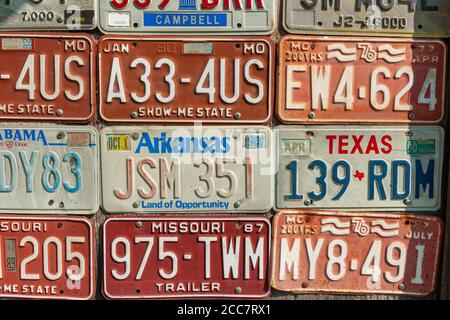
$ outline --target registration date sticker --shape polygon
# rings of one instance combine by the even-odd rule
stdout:
[[[103,293],[107,299],[134,299],[217,298],[265,298],[269,293],[269,263],[271,239],[271,227],[269,219],[264,217],[240,216],[205,216],[201,217],[187,216],[168,216],[160,217],[142,216],[138,217],[116,217],[107,219],[103,226],[103,256],[104,262],[103,281]]]
[[[307,212],[286,210],[277,214],[273,221],[274,235],[271,286],[276,289],[300,294],[307,293],[386,294],[424,296],[431,294],[435,288],[437,276],[443,225],[439,217],[400,215],[396,214],[364,213],[356,214],[340,212]]]

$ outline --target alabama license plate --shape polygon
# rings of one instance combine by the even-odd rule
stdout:
[[[446,37],[450,26],[450,4],[448,0],[379,0],[375,1],[349,0],[314,0],[310,1],[284,0],[283,19],[284,28],[290,33],[311,34],[319,34],[376,35],[401,36],[428,37]]]
[[[54,299],[89,299],[93,297],[95,290],[95,248],[92,222],[85,218],[51,217],[46,216],[34,217],[0,216],[0,297],[19,298]]]
[[[94,127],[86,126],[82,127],[72,126],[48,126],[32,127],[5,125],[0,125],[0,210],[17,213],[27,213],[92,214],[99,209],[98,170],[99,157],[97,149],[98,134]]]
[[[101,132],[101,157],[103,209],[113,213],[140,212],[253,212],[265,212],[271,209],[273,202],[273,167],[271,133],[267,127],[181,127],[106,127]]]
[[[438,40],[423,40],[375,38],[300,37],[290,36],[282,39],[280,46],[281,51],[279,60],[280,72],[277,111],[278,116],[283,123],[352,123],[435,123],[440,121],[444,115],[447,49],[446,44]]]
[[[86,1],[82,0],[2,0],[0,3],[0,29],[21,30],[77,30],[94,29],[97,25],[97,0],[90,0]]]
[[[278,290],[299,293],[311,292],[318,293],[377,294],[391,294],[424,296],[433,292],[435,285],[438,268],[442,231],[442,224],[439,218],[435,217],[378,214],[318,213],[309,214],[305,212],[285,211],[276,215],[273,222],[274,236],[271,286]]]
[[[0,33],[0,61],[4,62],[0,66],[0,118],[7,120],[45,120],[86,122],[90,120],[96,110],[96,67],[95,46],[93,38],[87,35],[79,34],[14,34]]]
[[[144,217],[128,217],[107,219],[103,227],[103,294],[110,299],[138,299],[177,298],[263,298],[269,294],[268,267],[271,236],[269,219],[262,217],[221,216],[185,217],[166,216],[162,217]]]
[[[440,208],[444,131],[438,126],[418,127],[349,126],[345,128],[330,126],[315,127],[311,126],[281,126],[275,129],[278,143],[278,169],[276,186],[277,190],[277,208],[349,209],[359,211],[434,211]]]
[[[264,37],[243,39],[231,38],[138,38],[107,36],[99,42],[100,62],[100,77],[99,81],[100,113],[104,120],[118,122],[192,122],[196,121],[230,123],[264,123],[271,119],[272,112],[275,46],[270,39]]]
[[[107,33],[150,33],[154,34],[173,33],[234,34],[271,34],[277,25],[277,15],[278,5],[277,1],[271,0],[164,0],[113,0],[111,1],[100,1],[100,28]]]

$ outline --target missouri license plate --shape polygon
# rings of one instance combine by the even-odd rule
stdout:
[[[100,114],[106,121],[123,122],[192,122],[196,121],[230,123],[265,123],[271,118],[272,112],[274,68],[274,45],[269,38],[250,38],[244,39],[218,38],[133,38],[106,36],[99,43],[100,61]]]
[[[374,211],[378,210],[391,211],[437,211],[440,207],[441,184],[443,155],[443,129],[437,126],[421,127],[405,127],[351,126],[344,128],[329,126],[314,127],[310,126],[281,127],[275,128],[278,144],[278,170],[276,186],[277,190],[277,208],[349,209],[359,211]]]
[[[144,217],[128,217],[107,219],[103,227],[103,257],[104,261],[103,278],[103,294],[110,299],[115,299],[200,298],[263,298],[269,294],[268,265],[271,236],[269,219],[261,217],[215,216],[193,217],[176,217],[172,216]]]
[[[94,263],[95,249],[92,223],[88,219],[80,218],[56,217],[0,216],[0,298],[70,299],[89,299],[93,297],[95,290],[95,267]]]
[[[286,30],[291,33],[312,34],[322,34],[375,35],[429,37],[447,37],[450,24],[449,16],[450,10],[450,3],[446,0],[382,0],[373,1],[351,0],[314,0],[310,1],[284,0],[283,19],[283,24]]]
[[[233,0],[229,1],[213,0],[158,0],[154,1],[146,0],[115,0],[111,1],[100,1],[100,28],[107,33],[150,33],[154,34],[173,33],[234,34],[271,34],[276,27],[278,3],[272,0]]]
[[[378,214],[320,213],[309,214],[305,212],[284,211],[274,216],[274,237],[271,286],[278,290],[299,293],[311,292],[318,293],[377,294],[391,294],[424,296],[433,292],[435,285],[438,268],[442,231],[442,224],[439,218],[435,217]]]
[[[101,135],[103,208],[111,213],[128,212],[225,212],[229,211],[246,212],[265,212],[271,209],[273,200],[273,176],[271,132],[267,127],[183,127],[108,127],[102,130]]]
[[[277,114],[284,123],[334,123],[338,122],[375,123],[435,123],[441,120],[444,113],[447,51],[445,43],[438,40],[423,40],[375,38],[360,38],[304,37],[288,36],[281,41],[279,90]]]
[[[97,0],[91,0],[85,1],[83,0],[2,0],[0,3],[0,29],[21,30],[69,30],[94,29],[97,25]]]
[[[0,125],[0,210],[17,213],[88,214],[96,212],[99,206],[98,175],[98,165],[99,157],[97,149],[97,132],[94,127],[60,126],[32,127],[5,125]]]
[[[0,117],[5,120],[45,120],[86,122],[90,120],[96,111],[96,69],[95,46],[93,39],[89,35],[73,34],[15,34],[0,33],[0,58],[3,62],[0,66]]]

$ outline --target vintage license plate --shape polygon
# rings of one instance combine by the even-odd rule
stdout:
[[[96,68],[95,45],[92,37],[84,34],[14,34],[0,33],[0,61],[8,62],[0,64],[0,89],[2,93],[0,97],[0,118],[7,120],[43,120],[87,122],[94,115],[96,103]]]
[[[273,223],[274,236],[271,286],[278,290],[298,293],[313,292],[368,294],[391,294],[424,296],[433,292],[438,268],[442,231],[442,223],[438,217],[376,214],[322,213],[309,214],[305,212],[283,211],[275,216]]]
[[[20,298],[55,299],[89,299],[93,297],[95,290],[95,267],[94,263],[95,255],[95,248],[93,234],[93,225],[88,219],[80,218],[54,217],[0,216],[0,297]]]
[[[224,38],[132,38],[104,37],[99,43],[100,61],[100,114],[106,121],[123,122],[192,122],[196,121],[230,123],[265,123],[271,118],[272,112],[273,89],[274,45],[270,39],[261,37],[248,39]]]
[[[230,1],[208,0],[160,0],[156,1],[128,0],[114,0],[112,1],[100,1],[100,28],[106,33],[143,33],[162,34],[166,33],[215,34],[271,34],[277,26],[277,2],[272,0],[234,0]]]
[[[149,217],[136,217],[112,218],[106,221],[103,227],[103,255],[104,259],[103,292],[108,299],[165,298],[263,298],[269,294],[268,267],[271,236],[269,219],[262,217],[251,217],[231,216],[175,217],[171,216]]]
[[[307,37],[289,36],[282,39],[280,46],[281,51],[279,60],[280,70],[277,113],[283,123],[330,123],[335,122],[379,123],[383,122],[398,123],[435,123],[440,121],[444,115],[447,49],[446,44],[438,40],[423,40],[375,38],[359,38]]]
[[[277,208],[349,209],[357,211],[437,211],[440,207],[440,203],[444,133],[442,128],[435,126],[415,127],[350,126],[343,129],[335,126],[314,127],[310,126],[281,126],[275,129],[278,143],[278,169],[276,186],[277,190]]]
[[[99,209],[98,172],[99,155],[97,149],[98,134],[95,128],[88,126],[81,127],[73,126],[54,126],[30,127],[6,125],[0,125],[0,210],[17,213],[25,213],[92,214]]]
[[[94,29],[97,25],[97,0],[91,0],[85,1],[83,0],[2,0],[0,3],[0,29],[21,30],[77,30]]]
[[[273,204],[273,154],[270,129],[265,127],[181,127],[106,127],[101,132],[101,158],[103,207],[106,211],[114,213],[139,212],[240,212],[265,212],[270,210]]]
[[[423,0],[419,1],[407,0],[364,1],[358,0],[318,0],[310,1],[284,0],[283,19],[284,28],[291,33],[307,34],[372,35],[429,37],[446,37],[450,24],[450,3],[446,0]]]

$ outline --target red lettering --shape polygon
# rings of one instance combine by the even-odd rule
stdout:
[[[338,150],[338,154],[348,154],[348,149],[343,147],[348,147],[348,140],[349,136],[347,135],[341,135],[343,136],[339,136]]]
[[[218,1],[220,0],[203,0],[201,6],[202,9],[213,9],[218,6]]]
[[[111,4],[114,8],[121,9],[127,6],[128,4],[128,0],[113,0],[110,2]]]
[[[231,1],[235,9],[242,9],[242,4],[241,0],[223,0],[223,8],[227,10],[231,7],[230,3]],[[253,4],[255,1],[257,9],[265,9],[264,5],[263,0],[245,0],[245,3],[246,9],[253,9]],[[219,0],[202,0],[201,8],[204,9],[212,9],[216,8],[219,4]]]
[[[265,7],[263,3],[263,0],[256,0],[257,8],[260,9],[265,9]],[[252,7],[253,0],[246,0],[246,8],[248,9],[252,9],[253,5]]]
[[[388,135],[386,135],[382,137],[381,142],[384,146],[381,150],[384,154],[388,154],[391,153],[393,148],[391,143],[390,142],[392,141],[392,137]]]
[[[335,135],[327,135],[326,138],[328,140],[329,144],[329,154],[333,154],[333,152],[334,140],[338,137]]]
[[[163,0],[158,7],[160,8],[158,9],[164,9],[170,1],[171,0]]]
[[[151,5],[151,0],[134,0],[134,4],[139,8],[146,8]]]
[[[361,142],[364,136],[356,136],[354,135],[352,136],[354,144],[352,151],[351,149],[351,154],[355,154],[357,151],[359,154],[363,154],[364,153],[361,146]]]
[[[239,0],[232,0],[234,4],[234,7],[237,9],[242,9],[241,1]],[[224,9],[229,9],[230,7],[230,0],[224,0]],[[251,2],[250,5],[251,7]],[[248,3],[247,4],[248,6]]]
[[[374,154],[379,154],[379,151],[377,142],[376,137],[372,135],[369,140],[369,142],[366,150],[366,154],[371,154],[369,153],[373,151],[376,153]]]

